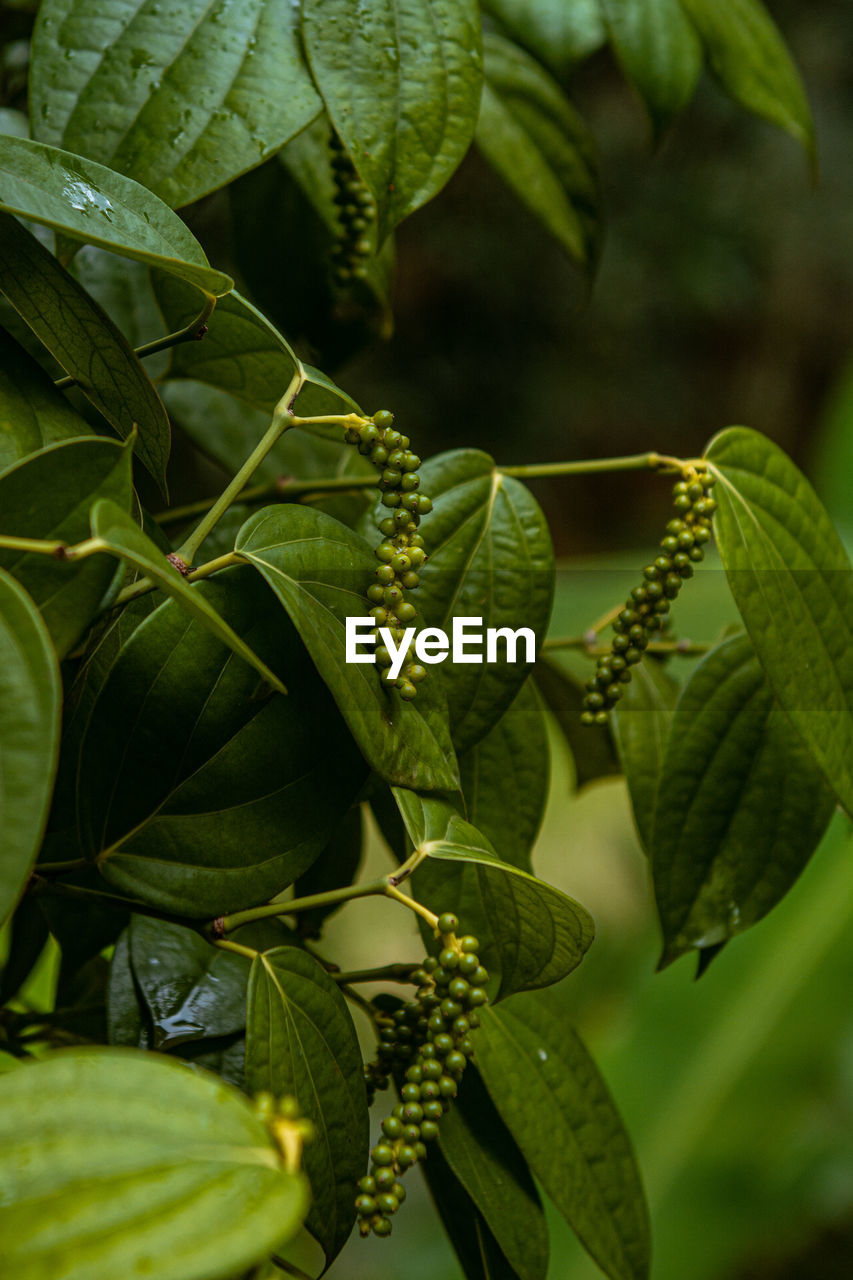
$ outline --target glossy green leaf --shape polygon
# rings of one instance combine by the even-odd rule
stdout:
[[[381,682],[375,664],[348,664],[345,659],[345,617],[367,615],[366,587],[373,579],[376,563],[368,545],[356,533],[322,513],[302,506],[267,507],[252,517],[240,531],[235,551],[263,575],[278,597],[304,641],[320,675],[327,684],[368,764],[387,781],[428,790],[453,788],[459,783],[437,679],[421,684],[416,704],[404,702]]]
[[[665,666],[648,660],[633,669],[632,680],[612,717],[613,732],[627,783],[636,827],[643,848],[648,851],[651,843],[658,785],[669,734],[672,716],[680,688]]]
[[[283,947],[261,954],[253,961],[249,984],[246,1071],[247,1088],[254,1093],[265,1089],[277,1096],[289,1095],[297,1098],[301,1112],[315,1124],[317,1138],[304,1150],[304,1168],[312,1187],[313,1201],[306,1225],[324,1249],[328,1263],[336,1256],[350,1234],[355,1218],[356,1182],[367,1166],[369,1123],[361,1053],[350,1013],[337,985],[315,959],[297,948]]]
[[[429,856],[416,872],[412,883],[417,896],[435,912],[453,911],[481,941],[481,957],[492,978],[492,989],[500,999],[515,992],[554,984],[578,966],[594,937],[594,922],[582,906],[557,889],[520,868],[500,860],[488,840],[458,814],[450,803],[395,787],[394,795],[413,845]]]
[[[170,449],[170,428],[165,409],[148,375],[122,333],[84,289],[19,221],[7,214],[0,214],[0,288],[21,316],[90,401],[124,440],[139,432],[133,448],[165,494],[165,471]]]
[[[482,82],[479,10],[474,0],[377,0],[368,7],[355,0],[303,0],[302,27],[312,72],[329,114],[358,171],[377,201],[381,242],[394,225],[432,198],[445,184],[464,157],[474,134]]]
[[[209,1074],[193,1072],[163,1056],[100,1048],[57,1052],[42,1061],[0,1076],[0,1254],[16,1280],[42,1280],[47,1276],[76,1280],[142,1280],[203,1280],[231,1276],[264,1257],[297,1233],[307,1211],[308,1195],[303,1175],[286,1171],[269,1134],[244,1097]]]
[[[600,232],[600,199],[594,144],[589,128],[560,88],[535,60],[507,40],[494,35],[485,37],[485,81],[476,136],[477,146],[492,166],[570,256],[585,267],[596,262]]]
[[[299,366],[299,361],[285,339],[265,317],[235,290],[220,300],[208,322],[208,329],[203,341],[181,344],[173,349],[169,376],[191,379],[221,388],[254,407],[271,413],[287,389]],[[198,312],[197,295],[182,281],[159,272],[151,278],[158,303],[170,331],[176,331],[188,325]]]
[[[90,435],[91,431],[84,419],[77,414],[39,366],[6,330],[0,329],[0,472],[48,445],[77,437]]]
[[[197,587],[186,582],[184,577],[134,521],[112,501],[102,498],[91,508],[90,519],[92,535],[102,541],[109,552],[130,564],[142,574],[151,578],[164,593],[175,599],[183,610],[206,627],[220,640],[257,671],[276,691],[287,692],[280,679],[222,619]]]
[[[649,1274],[649,1225],[644,1193],[630,1142],[609,1093],[582,1041],[567,1023],[564,1009],[551,993],[538,992],[483,1011],[477,1035],[477,1064],[490,1095],[536,1178],[602,1271],[613,1280],[641,1280]]]
[[[151,1019],[133,972],[130,949],[130,932],[128,928],[123,931],[116,944],[110,963],[107,993],[107,1020],[109,1044],[144,1049],[150,1048],[152,1038]]]
[[[57,661],[46,629],[30,597],[15,580],[0,569],[0,850],[0,924],[11,914],[33,868],[45,826],[57,762],[60,729],[61,685]]]
[[[214,947],[195,931],[171,922],[134,914],[129,929],[130,957],[134,976],[149,1012],[153,1032],[152,1047],[160,1051],[195,1040],[228,1035],[243,1030],[246,1024],[246,993],[250,964],[246,957]]]
[[[289,696],[271,696],[260,687],[257,675],[213,634],[169,601],[138,625],[104,675],[94,697],[80,751],[78,813],[83,852],[98,859],[99,870],[109,882],[137,898],[178,914],[205,917],[266,902],[304,872],[323,849],[364,782],[365,768],[322,683],[315,677],[300,642],[260,578],[243,569],[194,588],[229,625],[288,678]]]
[[[439,1147],[435,1145],[423,1167],[423,1174],[442,1224],[456,1253],[466,1280],[517,1280],[517,1276],[472,1198],[450,1168]]]
[[[606,34],[600,0],[538,0],[485,0],[482,7],[498,20],[506,34],[524,47],[561,79],[568,76],[575,64],[599,48],[605,42]]]
[[[0,924],[12,913],[35,862],[47,818],[59,750],[61,688],[58,663],[45,626],[32,601],[19,583],[0,569],[0,851]]]
[[[228,276],[210,267],[199,243],[176,214],[145,188],[95,162],[42,144],[0,134],[0,209],[49,227],[60,234],[157,267],[192,284],[205,293],[218,296],[228,292],[234,283]]]
[[[31,111],[35,136],[41,141],[84,155],[140,182],[174,208],[189,203],[263,161],[301,129],[322,109],[303,58],[298,34],[299,10],[288,0],[246,0],[209,6],[204,0],[167,4],[148,0],[48,0],[40,9],[34,33],[31,69]]]
[[[110,499],[120,511],[129,509],[132,494],[130,447],[92,436],[52,445],[18,463],[0,475],[0,533],[15,536],[77,543],[89,537],[89,507],[100,499]],[[0,565],[21,581],[39,607],[60,658],[69,652],[93,619],[117,570],[110,558],[96,555],[76,562],[61,562],[47,555],[0,549]]]
[[[531,851],[540,827],[548,795],[550,752],[542,705],[532,681],[528,680],[503,716],[487,735],[459,758],[461,785],[469,821],[481,831],[499,853],[501,859],[529,872]]]
[[[108,314],[134,349],[164,336],[162,319],[151,285],[151,273],[144,263],[121,257],[90,245],[81,245],[68,267],[69,271]],[[164,374],[170,361],[170,351],[165,350],[145,356],[144,368],[151,379],[157,383]],[[195,315],[199,312],[198,295],[194,291]]]
[[[681,0],[682,6],[699,32],[711,70],[727,93],[748,110],[775,123],[803,144],[811,155],[815,151],[814,125],[802,80],[780,33],[764,5],[758,0]]]
[[[687,105],[695,90],[702,68],[702,46],[695,28],[685,13],[680,0],[601,0],[612,44],[627,78],[636,87],[648,109],[656,135],[663,132],[674,117]]]
[[[585,727],[581,721],[585,691],[581,682],[556,660],[541,656],[536,665],[534,678],[545,705],[553,716],[571,752],[575,773],[575,783],[579,790],[592,781],[622,773],[609,727]]]
[[[718,946],[761,919],[788,891],[819,844],[834,809],[834,798],[798,735],[775,701],[749,639],[741,635],[726,640],[703,660],[684,689],[673,718],[660,775],[659,796],[650,851],[655,892],[664,935],[663,965],[690,950]]]
[[[422,625],[451,631],[454,617],[482,618],[484,627],[532,630],[538,642],[547,628],[553,595],[554,563],[550,536],[544,515],[528,489],[515,480],[501,475],[488,455],[474,450],[457,450],[430,459],[421,469],[421,489],[434,501],[434,511],[423,520],[422,530],[429,559],[421,572],[416,603]],[[531,668],[526,659],[524,636],[519,637],[515,662],[508,662],[504,638],[497,643],[498,663],[454,664],[448,659],[439,668],[446,683],[454,743],[460,752],[475,744],[498,722],[521,688]]]
[[[759,433],[743,428],[730,428],[713,438],[706,455],[721,479],[714,491],[719,507],[714,520],[716,538],[733,596],[775,697],[803,739],[844,807],[853,814],[853,572],[842,542],[810,484],[780,448]]]
[[[549,1242],[547,1225],[538,1193],[522,1154],[491,1100],[477,1071],[471,1068],[466,1073],[459,1098],[440,1123],[440,1149],[449,1166],[477,1207],[516,1275],[522,1280],[544,1280],[548,1267]]]

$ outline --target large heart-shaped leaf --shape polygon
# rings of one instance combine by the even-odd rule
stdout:
[[[396,787],[393,793],[413,845],[429,857],[416,871],[413,882],[417,896],[436,912],[454,911],[466,932],[473,931],[481,942],[481,956],[490,973],[492,989],[500,999],[515,992],[553,984],[577,967],[592,942],[595,926],[583,907],[557,889],[520,868],[500,860],[487,839],[460,816],[448,801],[419,795]]]
[[[71,407],[49,378],[24,349],[4,330],[0,328],[0,472],[46,446],[57,442],[91,434],[88,424]]]
[[[695,28],[685,13],[680,0],[602,0],[612,45],[626,76],[638,90],[648,110],[656,133],[661,133],[692,97],[702,69],[702,46]]]
[[[322,850],[364,782],[364,766],[325,689],[306,660],[300,642],[260,578],[244,570],[195,588],[213,610],[283,673],[293,674],[289,696],[265,696],[251,667],[234,658],[232,650],[172,602],[166,602],[138,626],[109,668],[94,698],[80,752],[78,814],[83,850],[96,858],[103,877],[126,892],[169,911],[201,918],[266,902],[300,875]]]
[[[170,376],[191,379],[221,388],[256,408],[272,412],[300,366],[298,359],[283,336],[257,309],[235,290],[225,298],[221,299],[208,322],[208,330],[202,342],[181,344],[173,349]],[[170,331],[177,331],[190,323],[198,310],[195,293],[183,281],[159,272],[151,277],[156,297]]]
[[[46,629],[30,597],[14,579],[0,569],[0,850],[0,924],[12,911],[35,863],[46,821],[58,755],[61,700],[61,685],[57,661]]]
[[[44,246],[16,219],[7,214],[0,214],[0,288],[24,320],[92,403],[124,440],[138,432],[135,451],[165,494],[165,472],[170,446],[170,428],[165,409],[152,383],[126,339],[102,309]]]
[[[630,796],[635,823],[642,847],[648,852],[651,843],[659,779],[667,746],[672,716],[679,693],[679,685],[664,666],[652,661],[646,661],[633,669],[633,677],[612,717],[613,730]]]
[[[532,630],[537,639],[543,635],[550,615],[554,578],[553,552],[545,516],[528,490],[516,480],[501,475],[488,455],[475,450],[458,450],[432,457],[421,470],[421,489],[434,501],[434,510],[421,526],[429,559],[421,572],[416,604],[423,624],[451,631],[453,617],[482,618],[484,627]],[[463,664],[445,662],[441,670],[446,682],[454,742],[459,751],[473,745],[495,725],[516,696],[532,666],[526,662],[525,638],[520,636],[514,661],[508,661],[509,649],[501,638],[497,648],[499,662]]]
[[[600,231],[600,198],[593,138],[587,125],[560,88],[534,59],[502,37],[489,35],[484,43],[486,76],[476,134],[477,147],[515,193],[576,262],[591,266],[596,261]]]
[[[377,0],[367,7],[356,0],[304,0],[302,7],[303,34],[312,72],[329,114],[358,171],[374,195],[379,210],[380,240],[401,220],[434,196],[452,175],[469,147],[476,123],[482,80],[479,10],[475,0]]]
[[[401,700],[395,691],[384,687],[373,664],[346,663],[345,618],[367,616],[366,586],[373,580],[376,562],[367,544],[354,532],[322,513],[303,507],[265,507],[241,528],[235,551],[258,570],[270,584],[295,625],[368,763],[387,781],[428,790],[454,788],[458,780],[437,678],[422,683],[417,702],[425,712]]]
[[[853,572],[842,542],[812,487],[783,451],[761,434],[744,428],[731,428],[717,435],[705,454],[721,481],[714,490],[719,506],[714,522],[718,546],[734,598],[775,697],[804,740],[845,809],[853,814]]]
[[[114,1280],[117,1275],[155,1280],[203,1280],[240,1273],[295,1235],[306,1214],[309,1196],[303,1175],[286,1171],[269,1134],[244,1097],[208,1073],[193,1072],[163,1056],[118,1049],[59,1051],[41,1062],[0,1076],[0,1255],[16,1280],[36,1280],[61,1275],[67,1280]]]
[[[322,106],[303,59],[298,32],[299,9],[288,0],[238,0],[237,4],[210,5],[204,0],[164,7],[152,0],[48,0],[40,9],[34,33],[31,69],[31,114],[37,139],[85,155],[137,180],[174,208],[189,203],[263,161],[309,123]]]
[[[675,711],[661,769],[651,849],[653,880],[664,936],[664,964],[691,950],[718,946],[762,918],[789,890],[819,843],[834,809],[834,798],[796,731],[775,701],[749,639],[736,635],[709,653],[686,686]]]
[[[7,135],[0,135],[0,209],[49,227],[66,236],[157,267],[183,279],[209,295],[218,296],[228,292],[233,283],[229,276],[210,267],[199,243],[176,214],[143,186],[97,163],[57,148]]]
[[[321,965],[308,954],[294,947],[281,947],[258,955],[253,962],[249,984],[246,1062],[247,1089],[290,1095],[298,1100],[302,1112],[315,1123],[316,1139],[304,1151],[304,1166],[314,1195],[307,1225],[324,1249],[328,1263],[336,1256],[350,1234],[355,1217],[354,1202],[357,1181],[366,1168],[369,1133],[366,1090],[358,1041],[345,999]]]
[[[484,0],[482,7],[499,20],[502,28],[514,40],[523,46],[562,80],[567,78],[575,64],[600,47],[605,41],[606,33],[599,0],[573,0],[569,5],[563,0]]]
[[[83,541],[89,534],[89,509],[99,499],[109,499],[124,513],[130,506],[132,496],[130,448],[109,440],[90,436],[55,444],[27,458],[0,475],[0,532],[13,536],[61,541],[71,544]],[[94,556],[65,564],[45,555],[0,549],[0,565],[19,579],[39,606],[60,658],[69,651],[92,621],[117,570],[114,562],[105,556]]]
[[[176,600],[182,609],[203,625],[251,666],[278,691],[287,692],[281,680],[223,620],[211,606],[206,595],[185,581],[181,573],[128,515],[109,499],[100,499],[90,511],[91,534],[104,543],[105,550],[125,561],[155,582],[159,589]]]
[[[440,1128],[440,1151],[473,1201],[517,1276],[522,1280],[544,1280],[548,1267],[549,1242],[547,1225],[538,1193],[522,1154],[491,1100],[476,1069],[466,1072],[460,1097],[442,1121]]]
[[[483,1011],[477,1035],[477,1064],[494,1103],[519,1146],[531,1170],[599,1267],[612,1280],[644,1280],[649,1271],[649,1225],[644,1193],[629,1140],[610,1095],[583,1043],[567,1023],[564,1009],[550,992],[535,992]]]
[[[803,144],[809,153],[813,153],[815,144],[814,124],[800,75],[771,16],[760,0],[680,0],[683,6],[701,36],[712,72],[727,92],[744,107],[778,125]]]
[[[548,738],[541,701],[532,682],[528,680],[505,714],[483,739],[459,758],[461,784],[468,820],[483,833],[499,853],[502,860],[529,872],[531,851],[539,830],[548,796],[550,757]]]

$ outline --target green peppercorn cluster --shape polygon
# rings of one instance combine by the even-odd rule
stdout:
[[[373,254],[372,230],[376,216],[376,206],[372,195],[357,173],[338,136],[333,133],[331,139],[332,167],[335,184],[334,202],[338,209],[338,235],[332,256],[334,282],[344,288],[354,280],[364,280],[368,273],[368,263]]]
[[[411,978],[419,986],[415,1000],[399,1008],[381,1028],[377,1062],[372,1078],[376,1085],[392,1074],[400,1085],[400,1102],[382,1122],[382,1137],[372,1151],[370,1172],[360,1180],[356,1202],[360,1235],[391,1235],[391,1218],[405,1198],[405,1189],[399,1180],[408,1168],[427,1156],[427,1145],[437,1139],[439,1122],[451,1104],[473,1048],[470,1034],[479,1024],[478,1009],[486,1003],[488,974],[479,961],[477,938],[455,936],[459,920],[449,912],[437,919],[443,947],[437,959],[429,956]]]
[[[405,630],[417,616],[417,611],[404,595],[419,584],[419,571],[426,559],[423,537],[417,532],[421,517],[432,510],[432,501],[419,491],[421,459],[411,451],[409,438],[394,429],[392,412],[380,409],[371,419],[347,429],[345,439],[372,461],[378,471],[383,504],[390,512],[377,523],[382,539],[374,553],[380,562],[375,579],[366,592],[376,627],[388,627],[396,645],[401,643]],[[393,681],[402,699],[409,701],[417,695],[416,685],[427,675],[425,668],[416,662],[410,646],[400,675]],[[385,644],[378,643],[375,652],[378,665],[388,669],[393,659]],[[386,671],[383,678],[391,682]]]
[[[694,565],[704,559],[703,545],[711,539],[711,519],[717,505],[710,493],[717,479],[709,471],[693,466],[687,468],[673,490],[677,517],[670,521],[660,544],[660,554],[643,570],[644,582],[633,590],[623,609],[612,624],[614,633],[610,651],[598,658],[596,674],[587,682],[582,721],[585,725],[607,724],[609,712],[622,695],[624,685],[631,681],[631,667],[639,662],[651,639],[667,625],[671,602],[677,597],[684,581],[694,574]]]

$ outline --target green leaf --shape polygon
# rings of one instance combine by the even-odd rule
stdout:
[[[767,10],[759,0],[681,0],[682,5],[700,34],[712,72],[728,94],[746,109],[775,123],[803,144],[807,152],[813,156],[815,147],[814,124],[802,80],[781,35]]]
[[[475,1203],[452,1171],[438,1146],[434,1146],[422,1168],[426,1182],[443,1226],[460,1262],[465,1280],[517,1280],[517,1274],[511,1266]]]
[[[249,665],[235,660],[231,649],[172,602],[166,602],[137,627],[107,670],[95,695],[80,750],[78,813],[84,855],[96,857],[103,877],[123,891],[164,910],[195,917],[212,916],[266,902],[304,872],[322,850],[364,783],[365,768],[321,681],[317,679],[296,634],[259,577],[243,569],[194,588],[217,614],[293,683],[288,697],[268,696]]]
[[[547,1226],[538,1193],[522,1154],[491,1100],[477,1071],[468,1069],[459,1098],[440,1123],[440,1150],[453,1172],[474,1202],[517,1276],[522,1280],[544,1280],[548,1267],[549,1240]]]
[[[11,914],[35,864],[46,821],[58,756],[61,701],[61,685],[57,661],[46,629],[30,597],[14,579],[0,569],[0,849],[0,924]]]
[[[134,1048],[148,1049],[152,1038],[149,1013],[143,1004],[142,995],[137,985],[131,964],[129,928],[123,931],[116,944],[110,963],[107,994],[107,1014],[108,1040],[110,1044]]]
[[[0,472],[47,445],[77,437],[91,435],[91,431],[84,419],[75,412],[42,369],[6,331],[0,328]]]
[[[130,957],[134,976],[149,1012],[153,1034],[151,1048],[161,1051],[196,1040],[229,1035],[244,1030],[246,1023],[246,993],[250,964],[246,957],[214,947],[195,931],[174,923],[136,914],[132,917],[129,932]]]
[[[112,501],[101,498],[90,511],[91,534],[103,542],[106,549],[152,579],[163,592],[175,599],[183,610],[203,625],[261,675],[276,690],[285,694],[286,690],[280,679],[222,619],[197,587],[186,582],[179,571],[128,515]]]
[[[636,87],[648,109],[656,135],[660,135],[693,96],[702,68],[702,46],[695,28],[684,12],[681,0],[601,0],[612,44],[627,79]]]
[[[518,1144],[532,1172],[602,1271],[613,1280],[643,1280],[649,1269],[649,1225],[644,1193],[630,1143],[614,1104],[595,1065],[577,1034],[567,1024],[563,1006],[548,992],[538,992],[483,1011],[477,1035],[477,1064],[495,1105]]]
[[[500,860],[489,842],[445,800],[421,796],[397,787],[393,793],[414,846],[429,856],[418,868],[413,881],[417,897],[438,913],[451,909],[481,941],[481,955],[499,999],[520,991],[545,986],[560,980],[578,966],[594,937],[594,924],[584,908],[557,889],[520,868]]]
[[[52,445],[18,463],[0,475],[0,533],[12,536],[77,543],[89,537],[89,508],[100,499],[110,499],[120,510],[129,508],[132,496],[130,448],[110,440],[89,436]],[[63,563],[47,555],[0,549],[0,566],[20,580],[39,607],[60,658],[66,656],[96,615],[117,569],[108,557],[94,556]]]
[[[0,1007],[6,1006],[17,994],[29,977],[42,954],[49,932],[40,901],[33,895],[24,895],[8,924],[8,948],[5,962],[0,973]]]
[[[664,665],[648,660],[633,669],[632,680],[612,717],[613,731],[627,783],[635,822],[642,847],[648,852],[651,844],[658,784],[670,730],[672,715],[679,693],[679,687]]]
[[[607,36],[599,0],[532,0],[486,0],[482,7],[499,20],[505,33],[522,45],[560,79],[566,79],[576,64],[602,46]]]
[[[120,257],[89,245],[79,247],[68,267],[70,272],[107,313],[124,335],[131,347],[137,348],[161,337],[163,333],[162,320],[151,285],[151,273],[144,263]],[[166,350],[145,356],[144,367],[151,380],[158,384],[169,364],[170,352]],[[197,295],[195,313],[199,311]]]
[[[94,162],[37,142],[0,134],[0,209],[52,228],[60,234],[148,264],[189,282],[206,294],[218,296],[228,292],[234,283],[228,276],[210,267],[199,243],[177,215],[144,187]]]
[[[355,806],[349,811],[326,847],[312,865],[294,884],[294,896],[300,898],[347,886],[355,882],[362,859],[364,838],[361,806]],[[300,937],[310,938],[319,936],[325,920],[346,903],[341,902],[300,912],[296,922]]]
[[[479,10],[474,0],[377,0],[368,7],[355,0],[304,0],[302,11],[303,34],[312,72],[329,114],[358,171],[378,202],[380,244],[397,223],[433,197],[445,184],[464,157],[474,134],[482,82]]]
[[[263,1258],[297,1233],[307,1211],[308,1195],[303,1175],[286,1171],[269,1134],[244,1097],[209,1074],[191,1071],[163,1056],[118,1049],[62,1050],[0,1079],[0,1254],[16,1280],[40,1280],[47,1275],[72,1280],[104,1280],[145,1275],[150,1280],[195,1280],[232,1275]]]
[[[485,737],[459,758],[461,784],[468,818],[500,852],[501,859],[529,872],[531,851],[540,827],[548,795],[550,752],[542,705],[532,681],[528,680],[503,716]]]
[[[664,935],[663,966],[690,950],[718,946],[758,921],[787,893],[821,840],[834,808],[834,799],[796,731],[775,702],[749,639],[741,635],[726,640],[703,660],[684,689],[674,715],[660,775],[658,803],[650,851],[655,892]]]
[[[579,791],[590,782],[622,773],[609,727],[585,727],[581,721],[585,691],[582,684],[557,661],[541,656],[536,663],[534,680],[541,693],[545,705],[552,714],[571,752],[574,766],[576,787]]]
[[[336,1256],[350,1234],[355,1218],[356,1184],[367,1166],[369,1131],[366,1090],[358,1040],[345,999],[321,965],[305,952],[289,946],[259,954],[253,962],[249,984],[246,1063],[246,1085],[251,1092],[267,1091],[296,1097],[302,1113],[315,1124],[317,1138],[304,1149],[304,1168],[312,1187],[313,1201],[306,1225],[324,1249],[328,1263]]]
[[[124,440],[139,432],[135,450],[165,496],[166,490],[165,471],[170,449],[170,428],[166,412],[152,383],[126,339],[97,303],[21,223],[9,215],[0,214],[0,288],[21,316],[90,401]]]
[[[202,342],[182,344],[173,348],[169,377],[188,378],[220,388],[254,407],[271,413],[287,389],[300,364],[286,340],[262,314],[235,290],[218,302],[208,322],[208,330]],[[184,281],[156,272],[152,278],[155,294],[169,330],[176,331],[188,325],[198,311],[196,298]]]
[[[167,8],[148,0],[49,0],[41,7],[34,32],[31,71],[31,111],[35,136],[41,141],[85,155],[143,184],[174,208],[189,203],[263,161],[312,120],[322,105],[303,59],[298,32],[299,9],[287,0],[239,0],[233,4],[209,5],[202,0]]]
[[[783,451],[761,434],[744,428],[731,428],[714,437],[705,454],[722,481],[714,489],[719,506],[714,522],[716,538],[733,596],[775,697],[799,733],[847,812],[853,813],[853,572],[842,542],[810,484]]]
[[[525,486],[499,473],[489,455],[473,450],[459,450],[437,455],[421,468],[421,489],[434,501],[434,511],[425,519],[422,529],[429,558],[421,572],[416,604],[423,625],[451,631],[453,617],[482,617],[484,627],[531,628],[538,641],[547,628],[553,595],[554,561],[548,526],[540,507]],[[459,751],[474,745],[499,721],[524,683],[532,665],[527,663],[524,636],[519,638],[515,663],[506,661],[504,639],[498,643],[498,663],[455,664],[448,660],[440,667],[447,689],[454,743]]]
[[[383,686],[374,664],[347,664],[345,658],[345,617],[367,615],[366,586],[373,580],[376,561],[359,535],[322,513],[304,507],[290,506],[263,508],[244,525],[235,544],[238,555],[257,568],[275,592],[304,641],[312,659],[331,692],[368,764],[387,781],[428,790],[456,787],[458,778],[436,677],[421,684],[416,706],[400,699],[395,690]]]
[[[600,197],[594,143],[587,125],[563,92],[538,63],[512,43],[493,35],[485,38],[485,81],[476,136],[477,145],[487,160],[572,259],[585,266],[592,267],[597,259],[600,235]]]

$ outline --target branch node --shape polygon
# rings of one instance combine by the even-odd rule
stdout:
[[[191,571],[189,566],[185,560],[177,553],[171,553],[166,556],[167,561],[174,567],[181,576],[188,577]]]
[[[213,938],[219,939],[223,939],[226,933],[224,916],[219,916],[213,920],[210,926],[210,933]]]

